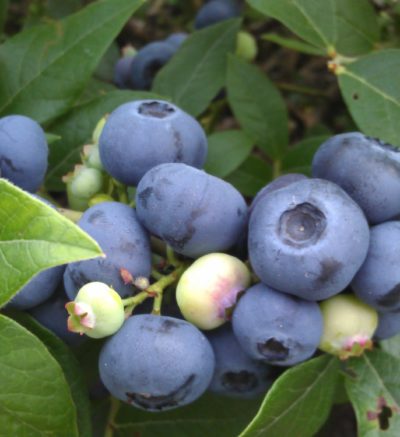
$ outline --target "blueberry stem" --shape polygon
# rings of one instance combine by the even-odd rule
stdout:
[[[113,437],[114,431],[116,427],[115,421],[120,405],[120,401],[111,396],[110,401],[111,401],[109,413],[105,430],[104,437]]]
[[[177,267],[181,265],[181,261],[177,259],[177,258],[172,248],[168,244],[166,247],[166,252],[168,263],[175,267]]]
[[[151,272],[151,276],[155,279],[157,280],[161,279],[164,275],[163,275],[157,271],[157,270],[153,268]]]
[[[83,212],[73,210],[65,208],[59,208],[57,209],[60,214],[69,219],[75,223],[77,223],[83,214]]]
[[[281,160],[277,159],[273,161],[273,179],[274,179],[278,178],[281,174]]]
[[[128,204],[129,202],[127,191],[127,189],[125,185],[115,180],[113,180],[113,184],[117,189],[118,198],[121,203]]]

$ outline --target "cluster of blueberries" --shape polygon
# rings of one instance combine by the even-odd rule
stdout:
[[[123,51],[123,57],[116,63],[114,71],[114,83],[120,88],[124,89],[149,90],[156,74],[170,59],[177,51],[188,35],[183,32],[178,32],[172,34],[163,41],[154,41],[145,45],[135,53],[135,51],[128,48]],[[209,0],[197,12],[194,23],[194,28],[198,30],[230,18],[235,17],[240,15],[240,9],[236,0]]]
[[[262,189],[248,206],[245,199],[232,185],[202,170],[207,154],[207,139],[200,123],[176,106],[161,100],[140,100],[121,105],[109,115],[101,129],[96,150],[103,171],[120,184],[135,188],[135,208],[115,200],[100,201],[84,211],[77,224],[98,242],[106,257],[78,262],[44,271],[31,280],[7,306],[29,311],[39,321],[70,343],[82,341],[82,337],[66,332],[66,300],[74,301],[82,287],[95,281],[109,285],[124,299],[138,292],[122,271],[134,278],[151,278],[153,265],[152,240],[162,241],[188,266],[179,278],[176,288],[177,309],[162,311],[162,315],[134,313],[104,344],[99,359],[100,379],[113,396],[147,411],[163,411],[190,403],[207,390],[231,396],[250,397],[266,392],[281,367],[294,365],[311,357],[320,349],[344,357],[355,355],[372,343],[370,338],[385,339],[400,332],[400,270],[398,266],[400,241],[400,154],[397,148],[359,133],[335,135],[320,146],[313,159],[311,179],[298,173],[281,176]],[[47,163],[47,145],[41,127],[27,117],[11,116],[0,119],[0,175],[33,193],[43,181]]]

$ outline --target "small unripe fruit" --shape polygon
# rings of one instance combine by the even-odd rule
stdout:
[[[324,351],[339,356],[340,359],[346,359],[353,356],[360,356],[364,350],[372,348],[372,337],[378,325],[378,316],[376,311],[352,295],[338,295],[324,301],[320,305],[323,317],[324,324],[323,333],[319,348]]]
[[[103,182],[103,178],[101,172],[94,168],[89,168],[82,166],[75,174],[71,181],[70,185],[70,189],[73,195],[82,198],[90,198],[101,190]]]
[[[79,291],[74,301],[67,303],[66,308],[70,316],[68,319],[68,328],[70,331],[85,334],[92,338],[102,338],[113,334],[119,330],[123,323],[125,316],[123,303],[118,293],[104,283],[98,282],[90,282],[82,287]]]
[[[255,38],[249,33],[244,31],[240,31],[237,35],[236,46],[236,55],[247,61],[252,61],[256,58],[258,50]]]
[[[176,297],[178,305],[185,319],[202,329],[213,329],[223,324],[229,317],[229,311],[235,304],[237,299],[238,293],[245,290],[250,284],[250,274],[247,268],[243,262],[233,256],[222,253],[213,253],[198,258],[183,274],[177,286],[176,293]]]

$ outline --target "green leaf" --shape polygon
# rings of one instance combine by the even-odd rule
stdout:
[[[90,415],[90,405],[87,388],[84,380],[82,376],[82,371],[78,362],[71,350],[64,342],[26,313],[22,312],[10,311],[12,318],[39,338],[59,364],[67,381],[76,410],[78,428],[80,437],[92,437]]]
[[[0,64],[3,70],[0,85],[0,115],[15,113],[27,115],[42,123],[55,118],[66,112],[80,94],[105,51],[133,12],[142,4],[143,0],[100,0],[61,21],[55,21],[49,24],[34,27],[16,35],[0,47]]]
[[[283,157],[282,162],[281,168],[284,173],[303,173],[311,176],[311,165],[314,154],[322,143],[330,137],[327,135],[323,135],[321,136],[311,137],[303,140],[288,150],[287,154]]]
[[[101,255],[101,250],[96,242],[73,223],[49,206],[34,198],[29,194],[11,184],[4,179],[0,179],[0,275],[2,284],[0,290],[0,307],[5,303],[24,285],[29,281],[32,276],[47,268],[79,260],[92,258]]]
[[[316,47],[312,45],[297,39],[284,37],[274,33],[268,33],[262,35],[262,39],[275,43],[281,46],[292,50],[311,55],[324,56],[326,55],[325,51]]]
[[[52,124],[50,128],[52,132],[61,136],[62,140],[53,144],[50,148],[49,167],[46,178],[46,185],[49,190],[57,191],[61,191],[65,190],[65,185],[61,180],[62,176],[69,172],[76,163],[80,162],[80,153],[84,144],[90,140],[94,129],[98,121],[106,114],[112,111],[122,104],[134,100],[149,98],[155,98],[158,96],[152,93],[127,91],[115,91],[99,96],[76,108],[72,111]]]
[[[1,434],[5,436],[54,437],[77,437],[78,433],[75,409],[67,383],[59,365],[46,348],[35,336],[14,321],[0,314],[0,342],[1,346],[0,359],[0,412]]]
[[[250,155],[239,168],[225,178],[225,180],[233,185],[245,196],[255,196],[259,190],[267,184],[272,178],[272,169],[267,162],[255,156]]]
[[[339,362],[335,357],[324,355],[288,369],[275,382],[267,394],[259,411],[254,419],[240,435],[240,437],[254,437],[259,436],[278,437],[287,436],[306,437],[313,436],[323,424],[328,417],[334,397],[338,379]]]
[[[373,8],[368,0],[279,0],[248,0],[249,5],[265,15],[270,16],[280,21],[292,31],[309,43],[325,50],[329,54],[339,53],[343,55],[352,56],[366,53],[372,50],[374,45],[379,40],[379,31],[377,19]]]
[[[400,49],[390,49],[377,52],[366,56],[353,63],[339,68],[338,73],[339,83],[342,94],[355,122],[365,134],[379,138],[396,146],[400,146],[400,83],[397,79],[400,75]]]
[[[153,88],[155,92],[170,97],[174,103],[194,116],[201,114],[225,83],[227,54],[235,51],[237,33],[239,29],[240,19],[231,19],[195,32],[187,38],[177,53],[156,76]]]
[[[383,350],[388,353],[400,359],[400,335],[396,335],[396,336],[390,338],[382,341],[380,341],[380,345]]]
[[[230,56],[228,64],[227,81],[228,101],[235,116],[246,133],[256,141],[257,145],[267,152],[272,158],[280,158],[284,153],[288,143],[288,117],[285,103],[275,85],[256,67],[234,56]]]
[[[168,412],[155,414],[144,412],[127,405],[121,405],[121,410],[117,417],[115,437],[130,437],[138,435],[142,437],[202,437],[206,436],[213,437],[235,437],[256,412],[261,399],[250,400],[232,399],[207,393],[194,403],[190,405]]]
[[[363,357],[350,359],[347,366],[346,390],[355,410],[358,426],[358,435],[365,437],[398,437],[400,433],[400,382],[399,378],[400,368],[400,360],[392,355],[379,350],[375,350],[362,356]]]
[[[211,134],[208,138],[208,150],[207,161],[204,168],[209,173],[222,178],[226,177],[240,166],[250,154],[253,144],[252,140],[241,131],[237,130],[230,130]]]

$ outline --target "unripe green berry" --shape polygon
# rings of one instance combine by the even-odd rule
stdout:
[[[222,253],[213,253],[198,258],[183,274],[178,283],[176,291],[176,297],[178,305],[185,319],[202,329],[213,329],[223,324],[229,317],[229,311],[235,304],[239,293],[247,288],[250,283],[250,274],[245,264],[241,261],[233,256]]]
[[[84,162],[87,167],[93,168],[102,171],[104,170],[100,157],[98,145],[87,145],[85,146],[84,147]]]
[[[249,33],[244,31],[240,31],[237,35],[236,48],[236,55],[248,61],[252,61],[256,58],[258,50],[256,41],[254,37]]]
[[[338,356],[342,359],[346,359],[353,356],[358,356],[362,354],[364,350],[372,348],[372,337],[377,327],[378,321],[378,316],[376,310],[370,307],[352,295],[337,295],[320,303],[324,324],[323,333],[319,348],[324,351]]]
[[[82,198],[89,198],[100,192],[103,186],[103,177],[102,173],[98,170],[94,168],[90,168],[83,166],[77,171],[76,171],[70,182],[70,189],[72,194],[77,197]]]
[[[123,303],[119,294],[110,287],[103,283],[99,282],[92,282],[83,286],[79,291],[74,301],[67,303],[66,308],[70,315],[68,319],[68,328],[70,331],[85,334],[92,338],[102,338],[113,334],[119,330],[123,323],[125,316]]]

